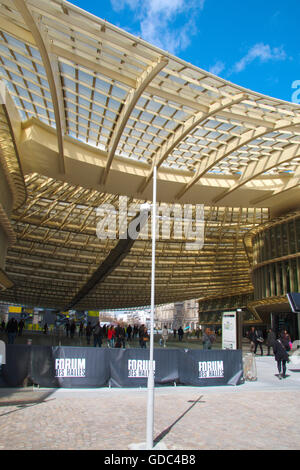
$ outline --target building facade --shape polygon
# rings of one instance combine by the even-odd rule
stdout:
[[[277,333],[284,328],[288,330],[293,340],[299,339],[300,325],[300,314],[292,312],[287,296],[288,293],[299,293],[300,285],[300,211],[292,211],[275,218],[267,223],[261,225],[247,233],[245,237],[245,244],[249,261],[251,279],[253,284],[253,289],[243,295],[203,299],[199,300],[199,317],[201,322],[211,324],[221,324],[222,312],[227,310],[244,309],[244,325],[262,325],[265,329],[272,327]]]
[[[198,301],[194,299],[190,300],[162,305],[156,307],[155,312],[155,323],[158,329],[162,328],[165,324],[169,329],[178,329],[180,326],[185,327],[189,327],[192,332],[195,329],[199,326]]]

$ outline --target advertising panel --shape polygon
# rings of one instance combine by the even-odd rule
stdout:
[[[222,318],[222,349],[237,349],[237,315],[235,311],[230,311],[232,312],[224,312]]]

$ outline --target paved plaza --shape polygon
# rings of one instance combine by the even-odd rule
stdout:
[[[276,375],[277,371],[274,357],[258,356],[256,360],[258,380],[238,386],[204,387],[177,386],[157,387],[155,393],[154,441],[158,449],[164,449],[168,451],[183,450],[300,450],[300,373],[288,370],[288,378],[280,380]],[[147,389],[122,389],[112,388],[90,389],[48,389],[28,387],[20,389],[0,389],[0,450],[126,450],[146,441],[146,423]]]

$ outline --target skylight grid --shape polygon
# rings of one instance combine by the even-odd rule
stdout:
[[[53,30],[49,25],[49,19],[47,26],[51,32],[51,35],[55,42],[60,47],[65,47],[66,43],[70,49],[75,48],[77,54],[96,60],[100,60],[103,65],[107,67],[126,69],[126,73],[136,75],[141,73],[143,69],[141,60],[135,61],[130,57],[126,56],[120,49],[111,42],[102,40],[101,36],[97,37],[91,34],[88,30],[84,31],[76,26],[71,29],[66,25],[60,23],[59,30],[57,28],[57,22],[53,23]]]
[[[24,43],[25,44],[21,43],[23,47],[19,47],[20,42],[15,43],[14,38],[7,34],[0,32],[0,49],[3,56],[12,61],[25,70],[40,74],[44,78],[46,78],[46,74],[43,65],[39,52],[37,49]]]

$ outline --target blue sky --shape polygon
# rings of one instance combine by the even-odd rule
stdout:
[[[300,101],[300,0],[247,0],[243,2],[239,0],[72,0],[71,3],[137,36],[201,68],[209,71],[227,80],[260,93],[289,101]]]

